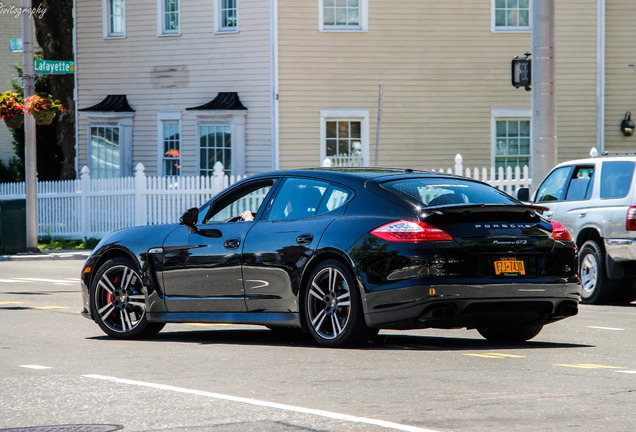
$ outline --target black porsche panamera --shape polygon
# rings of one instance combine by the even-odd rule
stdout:
[[[114,338],[141,338],[155,335],[167,322],[201,322],[257,324],[273,328],[301,328],[322,345],[335,347],[359,344],[376,335],[379,329],[450,328],[475,328],[488,340],[514,343],[529,340],[538,334],[544,325],[577,314],[580,295],[576,248],[567,231],[560,224],[542,219],[541,207],[526,205],[487,184],[461,177],[408,170],[350,168],[282,171],[252,176],[224,190],[201,207],[186,211],[178,224],[137,227],[111,233],[100,242],[86,262],[82,272],[83,315],[96,321],[103,331]]]

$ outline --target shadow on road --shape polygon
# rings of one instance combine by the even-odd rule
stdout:
[[[358,350],[410,350],[433,351],[460,351],[467,350],[474,351],[478,350],[491,351],[495,349],[549,349],[590,348],[594,345],[588,345],[560,342],[544,342],[540,340],[517,344],[496,344],[483,339],[430,336],[423,336],[394,333],[381,333],[376,339],[363,346],[352,348]],[[266,329],[254,328],[256,329],[224,329],[206,330],[164,331],[148,341],[205,344],[212,344],[285,346],[327,349],[319,346],[309,336],[293,330],[281,331],[274,331]],[[100,340],[113,340],[106,336],[100,336],[89,339]]]

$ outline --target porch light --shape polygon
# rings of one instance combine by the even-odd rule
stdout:
[[[621,123],[621,130],[624,136],[629,137],[633,135],[634,133],[635,125],[634,123],[631,119],[631,112],[629,111],[627,112],[626,112],[625,116]]]

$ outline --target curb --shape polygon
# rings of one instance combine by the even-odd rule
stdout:
[[[85,260],[90,255],[91,251],[89,250],[45,250],[38,253],[26,252],[13,255],[0,255],[0,261],[19,261],[42,260]]]

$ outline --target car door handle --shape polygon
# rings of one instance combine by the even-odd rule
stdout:
[[[234,239],[229,239],[224,242],[224,247],[228,249],[237,249],[240,245],[240,239],[236,238],[232,238]]]
[[[554,213],[552,212],[554,211],[545,211],[543,214],[543,216],[547,218],[547,219],[551,219],[552,218]]]
[[[582,218],[586,216],[587,213],[586,212],[582,212],[578,214],[578,217]]]
[[[314,237],[313,234],[301,234],[303,235],[299,235],[296,240],[297,243],[303,245],[308,245],[312,243]]]

